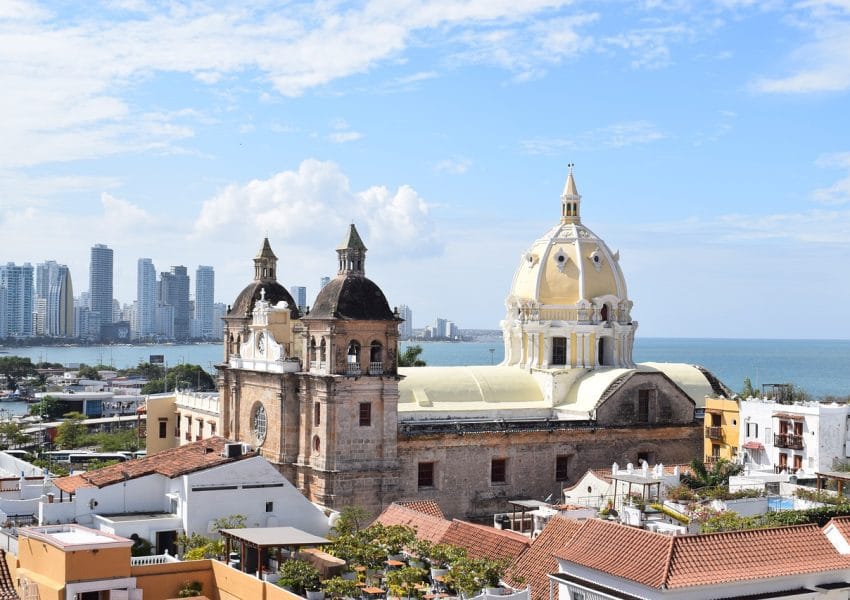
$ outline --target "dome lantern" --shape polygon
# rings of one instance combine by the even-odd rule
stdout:
[[[339,266],[338,275],[348,274],[359,275],[365,275],[365,256],[367,249],[358,233],[354,224],[352,223],[340,245],[337,249],[339,260]]]
[[[561,223],[580,223],[580,203],[581,197],[577,190],[573,174],[574,163],[568,163],[569,170],[567,179],[561,197]]]

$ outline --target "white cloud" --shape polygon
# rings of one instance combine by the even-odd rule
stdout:
[[[223,232],[239,236],[265,231],[275,236],[295,243],[323,247],[336,242],[347,223],[355,222],[370,247],[378,247],[381,254],[419,255],[439,253],[441,248],[430,213],[430,206],[411,186],[403,185],[393,192],[385,186],[373,186],[361,192],[351,191],[348,179],[335,163],[309,159],[302,162],[297,170],[280,172],[265,180],[255,180],[243,185],[231,185],[204,203],[196,223],[195,236],[199,238],[219,235]]]
[[[605,148],[619,148],[639,144],[646,144],[661,140],[666,137],[653,123],[643,120],[638,120],[611,124],[605,127],[581,132],[572,137],[545,138],[541,137],[522,140],[520,145],[524,152],[530,154],[556,154],[566,151],[581,149],[586,150]]]
[[[333,142],[338,144],[345,143],[358,140],[363,137],[361,133],[356,131],[340,131],[329,134],[328,139]]]
[[[434,166],[434,170],[438,173],[452,174],[457,175],[463,174],[467,172],[472,163],[471,159],[460,157],[452,157],[454,158],[445,159],[440,161]]]
[[[847,204],[850,200],[850,152],[828,154],[820,157],[815,162],[816,166],[824,168],[838,168],[843,169],[847,172],[846,176],[827,187],[814,189],[811,196],[814,201],[827,206],[835,206]]]

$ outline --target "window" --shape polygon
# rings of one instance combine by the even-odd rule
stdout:
[[[252,411],[251,422],[251,429],[256,445],[262,445],[265,439],[267,431],[267,418],[264,406],[258,402],[255,405]]]
[[[793,467],[795,471],[802,469],[802,467],[803,457],[799,455],[794,455],[793,458]]]
[[[567,359],[567,339],[564,337],[552,337],[552,352],[551,365],[566,365]]]
[[[184,437],[188,441],[192,441],[192,416],[186,416],[186,428]]]
[[[321,405],[317,401],[314,405],[314,426],[319,426],[321,423]]]
[[[749,422],[746,425],[746,437],[758,438],[758,424]]]
[[[418,488],[430,488],[434,487],[434,462],[420,462],[418,465]]]
[[[167,419],[159,419],[159,423],[158,434],[160,439],[166,438],[167,434]]]
[[[650,394],[651,390],[645,389],[638,391],[637,420],[638,422],[645,423],[649,422],[649,414]]]
[[[214,422],[210,422],[210,434],[211,436],[215,436],[216,434],[216,423]]]
[[[495,458],[491,460],[491,483],[496,484],[501,484],[506,482],[506,459],[500,458]]]
[[[360,403],[359,408],[359,426],[371,426],[371,403],[365,402],[367,403]]]
[[[319,452],[321,448],[321,444],[319,436],[314,436],[313,441],[313,449],[315,452]]]
[[[569,477],[569,455],[556,456],[555,469],[555,481],[562,482],[568,481]]]
[[[639,466],[643,461],[648,465],[655,463],[655,452],[643,451],[645,452],[638,452],[637,457],[637,462]]]
[[[273,505],[274,505],[273,501],[269,501],[265,503],[265,512],[269,513],[273,512]]]

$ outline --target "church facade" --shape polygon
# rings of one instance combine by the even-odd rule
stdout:
[[[267,240],[254,260],[254,280],[241,292],[225,316],[225,357],[218,367],[223,435],[253,445],[313,501],[335,509],[354,504],[376,513],[396,499],[434,498],[450,517],[478,517],[504,510],[509,498],[559,498],[561,489],[572,484],[589,468],[639,462],[683,463],[702,455],[702,424],[696,420],[706,397],[729,393],[718,380],[698,366],[670,363],[634,364],[631,353],[637,324],[631,317],[632,307],[616,253],[580,222],[581,201],[571,170],[562,196],[560,221],[522,255],[508,295],[503,330],[506,360],[498,366],[397,368],[399,314],[391,309],[380,287],[366,277],[366,246],[352,224],[337,251],[338,275],[319,292],[310,312],[302,315],[286,289],[278,282],[277,260]]]

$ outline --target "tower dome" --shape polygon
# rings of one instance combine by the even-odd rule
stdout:
[[[262,246],[254,259],[254,279],[239,294],[229,309],[228,316],[245,319],[249,319],[256,303],[264,294],[264,299],[275,305],[282,301],[287,303],[290,308],[291,318],[296,320],[301,316],[296,303],[287,289],[278,282],[276,276],[277,258],[270,246],[269,239],[265,238]]]
[[[628,298],[626,283],[619,265],[619,253],[612,252],[602,239],[582,224],[580,216],[581,200],[571,166],[561,198],[561,219],[557,224],[522,254],[506,301],[507,315],[503,325],[506,350],[506,363],[531,368],[593,368],[599,366],[633,366],[631,354],[635,324],[631,320],[631,302]]]

